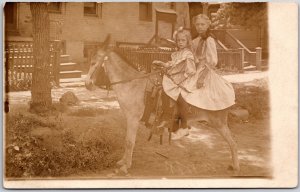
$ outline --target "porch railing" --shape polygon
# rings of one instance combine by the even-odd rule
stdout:
[[[120,47],[115,49],[118,53],[124,57],[133,67],[139,71],[150,72],[151,70],[151,65],[154,60],[160,60],[165,62],[170,60],[171,59],[171,55],[174,50],[166,50],[154,48],[136,48]]]
[[[26,90],[30,89],[32,80],[33,67],[34,63],[33,56],[33,41],[6,41],[5,44],[5,77],[6,91],[11,91]],[[55,83],[59,86],[59,70],[60,48],[60,41],[51,41],[49,49],[50,55],[49,70],[50,76]]]
[[[119,47],[115,49],[115,50],[127,60],[133,67],[139,71],[150,72],[151,68],[151,65],[154,60],[160,60],[165,62],[171,60],[171,54],[176,50],[172,49],[147,48],[139,48]],[[243,72],[244,62],[244,49],[231,49],[226,51],[218,50],[218,67],[225,70],[240,72]]]
[[[252,51],[248,49],[245,45],[236,38],[230,32],[226,30],[212,30],[212,31],[218,39],[220,41],[228,48],[231,49],[239,50],[240,49],[244,49],[244,55],[243,53],[244,59],[243,57],[245,67],[246,66],[251,65],[255,66],[257,70],[261,70],[262,54],[262,49],[259,47],[257,47],[255,51]]]

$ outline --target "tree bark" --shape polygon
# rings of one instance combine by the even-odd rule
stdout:
[[[50,23],[47,5],[47,3],[30,3],[30,8],[32,16],[33,36],[33,53],[34,57],[32,82],[31,93],[31,104],[30,108],[33,109],[38,108],[42,108],[41,107],[45,109],[49,108],[52,104],[51,90],[50,79],[50,42],[49,44],[50,36]]]

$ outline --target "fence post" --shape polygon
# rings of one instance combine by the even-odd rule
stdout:
[[[234,67],[234,63],[233,59],[234,61],[233,56],[233,50],[231,50],[227,53],[229,53],[228,57],[229,55],[228,59],[229,57],[229,70],[232,71],[233,71]]]
[[[238,69],[240,73],[243,73],[244,71],[244,57],[245,59],[244,54],[244,48],[239,48],[239,63],[240,61],[239,65],[239,69]]]
[[[261,70],[261,64],[262,52],[262,48],[261,47],[257,47],[256,50],[256,63],[255,61],[256,65],[256,69],[258,70]]]
[[[5,42],[5,56],[4,60],[5,66],[5,93],[8,93],[9,91],[9,73],[11,70],[10,71],[9,60],[11,46],[10,48],[11,45],[8,44],[10,43]],[[11,75],[10,76],[11,78]]]
[[[54,57],[53,62],[54,60],[53,67],[53,72],[54,80],[57,86],[61,85],[60,84],[60,76],[59,78],[60,72],[60,61],[61,45],[61,41],[59,40],[54,40],[54,46],[53,44],[54,51],[53,49],[54,55]]]

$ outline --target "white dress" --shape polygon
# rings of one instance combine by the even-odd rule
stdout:
[[[193,82],[193,76],[196,72],[196,68],[193,54],[191,50],[187,48],[184,49],[173,53],[172,54],[171,56],[172,60],[168,62],[167,63],[167,64],[169,68],[167,71],[166,75],[164,75],[162,84],[164,90],[166,94],[174,100],[176,101],[178,99],[179,95],[183,93],[184,92],[189,92],[193,90],[195,85],[190,83],[191,79]]]
[[[192,41],[192,50],[194,54],[195,60],[197,64],[197,71],[195,75],[190,78],[190,84],[194,85],[190,88],[191,92],[182,91],[181,94],[184,100],[188,103],[199,108],[215,111],[225,109],[235,104],[235,95],[234,90],[230,82],[229,82],[215,72],[213,69],[217,64],[218,59],[216,45],[214,40],[212,37],[208,37],[206,41],[202,44],[200,44],[203,47],[200,49],[201,55],[197,50],[200,42],[200,37],[197,38]],[[205,78],[203,83],[203,87],[197,89],[197,81],[200,75],[202,75],[205,68],[208,68],[208,72]]]

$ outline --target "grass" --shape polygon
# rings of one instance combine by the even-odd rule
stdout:
[[[94,117],[98,115],[102,115],[110,112],[116,111],[116,109],[110,109],[94,108],[90,108],[86,107],[88,108],[80,108],[76,110],[71,111],[73,112],[68,113],[69,116],[86,117]]]
[[[100,131],[96,133],[97,137],[81,140],[76,137],[70,129],[63,129],[59,121],[45,121],[45,117],[41,117],[33,115],[29,115],[20,113],[16,113],[7,115],[6,124],[6,132],[5,161],[5,176],[9,178],[29,177],[62,177],[74,174],[79,171],[97,170],[100,171],[112,166],[116,163],[116,158],[108,154],[113,154],[114,145],[108,136],[107,136]],[[48,130],[48,133],[39,135],[33,134],[33,130],[39,129]]]

